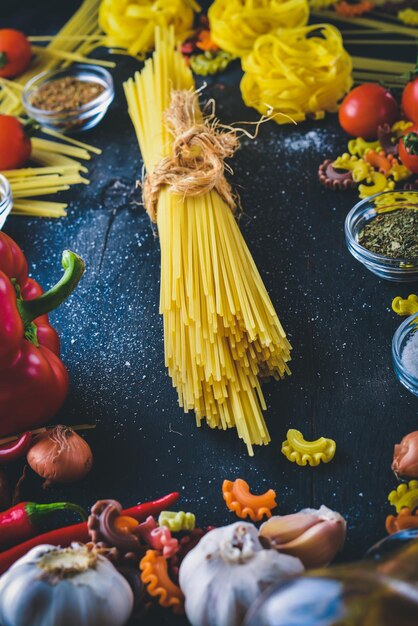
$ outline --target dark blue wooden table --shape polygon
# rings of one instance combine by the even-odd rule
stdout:
[[[91,184],[76,186],[61,196],[70,204],[68,217],[57,221],[10,217],[4,230],[23,247],[35,276],[47,288],[59,277],[61,251],[67,247],[76,251],[86,260],[86,274],[72,298],[50,317],[62,337],[62,354],[71,376],[71,392],[56,421],[68,423],[96,422],[97,428],[86,435],[95,455],[94,470],[80,485],[54,487],[45,493],[36,479],[29,479],[30,497],[42,501],[69,499],[88,507],[99,498],[115,498],[127,505],[178,489],[181,493],[180,508],[196,512],[198,524],[225,524],[235,520],[222,501],[221,484],[224,479],[245,478],[256,493],[275,487],[280,515],[324,504],[343,513],[348,522],[348,537],[342,559],[361,557],[367,547],[384,535],[384,518],[390,510],[386,495],[397,483],[390,469],[394,444],[417,426],[418,401],[396,380],[391,363],[391,338],[401,320],[390,309],[392,297],[413,292],[415,287],[394,285],[377,279],[352,258],[345,247],[343,228],[345,215],[357,200],[356,192],[334,193],[319,186],[316,173],[320,162],[344,152],[347,139],[333,114],[323,121],[292,126],[263,125],[256,140],[245,139],[232,164],[245,213],[240,225],[294,348],[291,378],[264,386],[268,406],[267,419],[273,441],[250,458],[234,432],[217,432],[195,427],[193,414],[183,415],[164,366],[162,321],[158,314],[160,250],[134,189],[142,165],[121,85],[140,65],[129,57],[115,56],[116,98],[103,122],[81,138],[103,149],[88,165]],[[54,33],[80,3],[72,0],[60,4],[45,0],[4,5],[1,25],[19,27],[31,34]],[[289,427],[300,429],[308,440],[323,435],[337,440],[337,454],[333,463],[315,468],[299,467],[288,462],[279,450]],[[216,99],[218,117],[225,123],[257,119],[257,113],[244,107],[239,92],[240,69],[237,63],[225,73],[210,80],[204,95]],[[96,54],[108,57],[106,50]]]

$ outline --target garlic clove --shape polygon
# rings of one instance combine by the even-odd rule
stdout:
[[[281,552],[298,557],[307,568],[320,567],[328,564],[343,546],[346,534],[346,522],[340,514],[322,506],[319,510],[305,509],[296,514],[272,518],[261,527],[260,531],[261,535],[268,538],[274,548]]]
[[[397,476],[412,478],[418,478],[418,431],[414,431],[405,436],[400,443],[394,446],[394,454],[392,466],[392,469]]]
[[[279,543],[284,544],[295,539],[310,528],[318,523],[318,515],[309,513],[298,513],[282,516],[274,516],[262,525],[259,532],[260,536],[268,538],[273,545]]]

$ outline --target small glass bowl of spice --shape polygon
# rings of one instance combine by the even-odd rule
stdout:
[[[400,382],[410,391],[418,397],[418,312],[405,320],[399,327],[394,335],[392,343],[392,355],[394,370]]]
[[[2,229],[7,217],[12,210],[13,200],[10,185],[8,180],[5,176],[0,174],[0,230]]]
[[[114,97],[114,89],[112,77],[108,71],[99,66],[87,64],[76,64],[71,67],[55,71],[47,71],[36,76],[26,84],[22,94],[22,100],[27,114],[41,125],[60,132],[79,132],[93,127],[103,118]]]
[[[345,223],[345,235],[347,247],[353,256],[372,272],[381,278],[392,281],[401,282],[413,282],[418,280],[418,191],[404,191],[400,190],[380,193],[363,200],[354,206],[347,216]]]

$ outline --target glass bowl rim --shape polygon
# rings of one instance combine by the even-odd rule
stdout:
[[[358,243],[353,232],[352,223],[355,216],[360,212],[360,215],[366,211],[366,205],[375,198],[388,194],[401,193],[416,194],[418,207],[418,190],[387,190],[389,191],[380,192],[366,198],[362,199],[353,206],[347,215],[345,220],[344,229],[347,241],[356,251],[360,255],[370,260],[382,265],[387,265],[402,264],[418,266],[418,257],[406,258],[396,258],[390,257],[373,252]],[[374,210],[371,205],[369,209]]]
[[[392,355],[397,368],[402,372],[403,376],[413,383],[418,389],[418,378],[413,375],[402,363],[402,356],[400,350],[400,348],[402,341],[410,329],[412,322],[417,321],[417,333],[418,331],[418,312],[407,317],[399,326],[394,333],[392,341]]]
[[[8,204],[12,202],[12,195],[11,186],[9,181],[5,175],[0,174],[0,211],[5,208]]]
[[[108,70],[101,66],[88,63],[76,63],[68,67],[43,71],[36,75],[26,83],[22,93],[22,101],[25,108],[28,113],[32,113],[33,117],[44,118],[49,118],[60,117],[64,118],[88,112],[103,104],[114,94],[114,85],[112,76]],[[33,87],[39,81],[38,88],[46,82],[58,75],[63,75],[76,76],[88,71],[92,71],[97,73],[103,80],[105,84],[105,90],[92,100],[80,106],[64,111],[57,111],[45,109],[41,109],[32,105],[29,99],[29,95]],[[103,81],[96,80],[97,83],[103,84]]]

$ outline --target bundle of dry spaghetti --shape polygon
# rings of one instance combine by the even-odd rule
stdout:
[[[144,202],[150,215],[157,222],[161,248],[161,277],[160,310],[164,318],[165,361],[185,411],[194,410],[198,426],[205,419],[210,427],[223,429],[235,427],[252,455],[252,444],[268,444],[269,438],[262,411],[266,408],[259,379],[271,376],[279,379],[289,372],[290,346],[254,262],[235,221],[233,194],[224,177],[224,157],[232,154],[237,145],[235,130],[219,126],[213,116],[204,119],[200,111],[192,76],[179,52],[174,51],[174,36],[172,31],[156,29],[156,52],[146,62],[142,71],[124,84],[131,119],[135,128],[147,173]]]
[[[100,0],[85,0],[80,7],[57,34],[51,37],[30,37],[31,42],[52,40],[44,47],[33,44],[32,48],[34,55],[28,70],[12,81],[0,78],[0,113],[18,115],[24,111],[21,101],[21,92],[25,84],[36,75],[44,71],[53,70],[59,67],[63,67],[73,62],[91,63],[113,67],[113,62],[87,58],[88,54],[103,41],[103,35],[98,23],[98,11]]]
[[[16,215],[56,218],[66,216],[67,203],[45,200],[43,196],[53,195],[59,192],[68,190],[74,184],[88,184],[89,180],[83,176],[89,170],[79,161],[91,159],[90,152],[100,154],[101,150],[72,138],[68,138],[50,130],[66,143],[35,137],[31,139],[32,145],[31,162],[30,166],[13,170],[8,170],[1,172],[9,181],[13,198],[13,207],[12,212]]]

